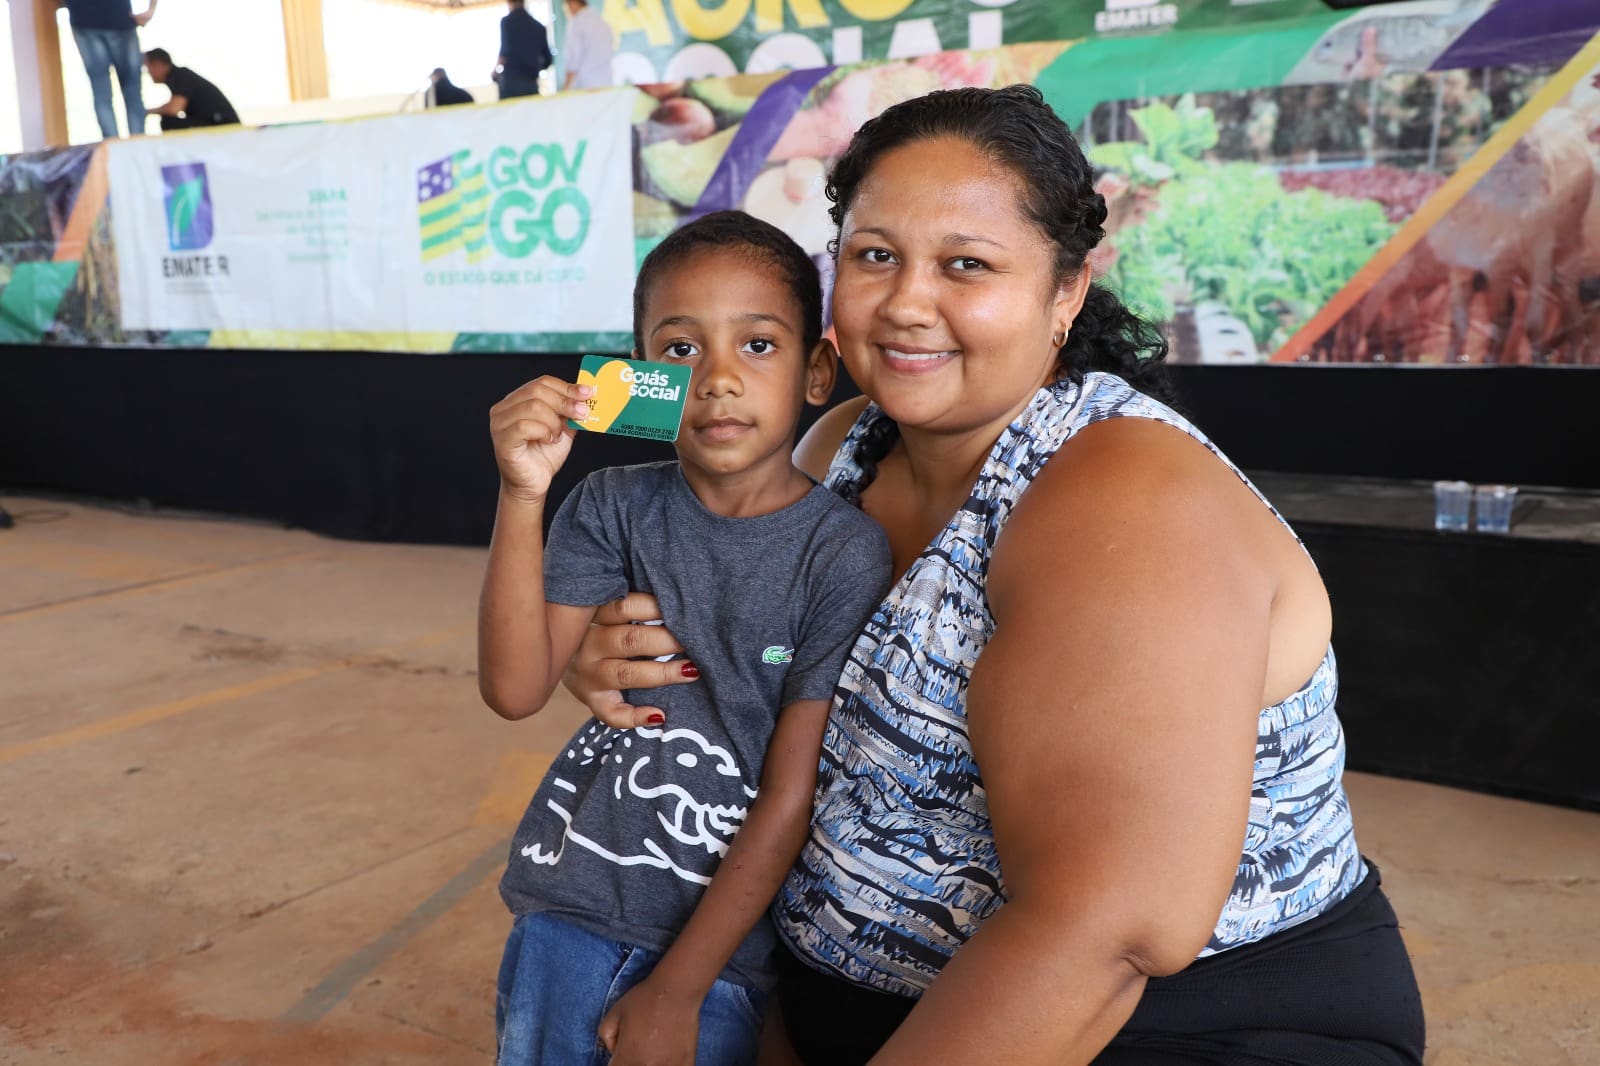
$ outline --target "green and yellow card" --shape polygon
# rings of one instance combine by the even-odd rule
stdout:
[[[594,386],[596,393],[586,401],[591,412],[583,421],[569,420],[570,425],[579,430],[673,442],[677,437],[689,390],[692,367],[587,354],[581,361],[577,384]]]

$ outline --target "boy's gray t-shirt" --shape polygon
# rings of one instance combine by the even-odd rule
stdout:
[[[590,719],[558,754],[517,829],[500,892],[513,913],[550,912],[609,939],[664,951],[686,923],[756,795],[767,746],[781,709],[799,700],[831,699],[850,649],[886,590],[892,566],[886,536],[875,522],[820,485],[787,509],[754,518],[727,518],[709,511],[693,493],[676,462],[603,469],[587,477],[562,505],[550,530],[545,560],[545,594],[550,603],[596,606],[635,590],[656,596],[665,623],[702,673],[697,683],[628,692],[629,703],[662,707],[666,726],[622,731]],[[763,917],[722,976],[759,989],[769,985],[774,935]]]

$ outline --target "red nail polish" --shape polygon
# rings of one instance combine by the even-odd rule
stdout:
[[[647,716],[646,724],[651,725],[660,725],[665,723],[665,717],[663,714],[655,713]]]
[[[681,673],[683,677],[694,679],[700,677],[700,672],[697,666],[691,662],[685,662],[681,668]]]

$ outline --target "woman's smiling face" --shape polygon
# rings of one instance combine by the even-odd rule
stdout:
[[[1087,288],[1087,270],[1065,283],[1056,282],[1055,248],[1023,210],[1016,176],[962,139],[938,138],[914,142],[885,153],[861,181],[841,228],[833,311],[841,354],[855,382],[902,427],[942,433],[962,433],[1003,425],[1057,372],[1057,345],[1051,342],[1068,328]]]

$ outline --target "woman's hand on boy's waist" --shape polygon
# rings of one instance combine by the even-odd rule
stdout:
[[[592,623],[562,680],[562,685],[602,723],[618,729],[665,725],[667,717],[659,706],[632,706],[623,699],[623,691],[695,682],[700,675],[697,665],[685,659],[657,662],[657,657],[679,654],[685,650],[665,626],[633,624],[660,621],[660,607],[654,596],[632,592],[621,599],[597,609]]]

